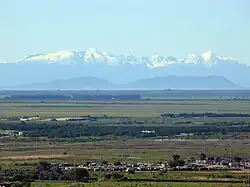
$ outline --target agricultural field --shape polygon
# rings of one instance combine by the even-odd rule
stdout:
[[[69,117],[91,115],[102,115],[124,117],[159,117],[163,113],[172,113],[199,112],[230,113],[250,113],[250,101],[220,100],[197,100],[192,101],[188,100],[166,101],[150,101],[143,100],[139,101],[79,101],[46,101],[42,103],[39,101],[0,101],[0,116],[14,116],[12,117],[28,116],[53,117],[51,116],[62,117]]]
[[[230,143],[231,145],[231,153],[233,156],[242,155],[246,155],[250,150],[249,146],[250,142],[248,139],[241,140],[214,140],[214,141],[194,140],[181,141],[175,140],[167,140],[163,142],[156,141],[153,139],[135,139],[123,141],[122,139],[112,140],[107,140],[96,142],[77,142],[75,143],[70,141],[60,142],[49,140],[44,141],[32,139],[23,141],[9,141],[1,146],[1,153],[0,162],[13,161],[21,161],[41,159],[73,162],[73,161],[77,162],[92,161],[99,162],[102,160],[106,160],[112,163],[117,160],[120,160],[124,162],[134,163],[139,162],[158,162],[168,160],[170,160],[173,154],[178,154],[185,158],[187,157],[196,156],[204,152],[208,155],[214,156],[219,155],[230,155]]]
[[[5,169],[12,168],[20,164],[37,164],[41,162],[77,164],[88,162],[100,163],[105,162],[112,164],[118,161],[126,164],[141,163],[160,163],[169,162],[173,159],[173,155],[180,155],[182,160],[197,157],[203,153],[210,157],[248,157],[250,150],[250,125],[250,102],[247,98],[248,91],[217,92],[212,94],[210,100],[205,91],[196,92],[200,98],[194,100],[195,92],[175,92],[178,97],[165,99],[159,98],[164,92],[152,92],[140,91],[144,99],[138,100],[85,100],[27,99],[23,100],[17,99],[0,99],[0,168]],[[206,174],[199,172],[195,173],[183,172],[171,172],[160,174],[154,173],[138,173],[126,176],[132,180],[152,179],[157,181],[152,182],[120,181],[103,181],[99,183],[84,183],[84,186],[118,186],[137,186],[183,186],[242,186],[248,175],[246,170],[244,174],[232,173],[221,179],[223,180],[239,179],[242,183],[210,182],[201,181],[209,176],[214,179],[225,174],[220,171],[213,173]],[[156,180],[187,179],[196,179],[202,182],[161,182]],[[57,182],[49,183],[43,182],[41,186],[69,186],[69,183]],[[100,174],[90,171],[90,174],[100,179]],[[205,114],[201,117],[191,117],[196,114]],[[20,90],[17,94],[31,94]],[[72,94],[63,90],[62,94]],[[111,94],[122,94],[115,91]],[[206,116],[213,113],[214,117]],[[33,187],[39,183],[32,183]],[[80,93],[74,90],[73,94]],[[235,94],[238,99],[232,98]],[[220,95],[225,93],[226,97]],[[202,99],[201,95],[207,98]],[[133,92],[129,94],[139,94]],[[11,93],[3,93],[8,95]]]
[[[161,101],[157,100],[125,101],[45,101],[42,103],[39,101],[11,101],[2,100],[0,103],[0,130],[10,131],[15,129],[6,129],[6,126],[15,125],[27,127],[37,125],[37,129],[46,124],[63,126],[66,124],[72,124],[73,126],[88,125],[88,129],[98,126],[101,130],[109,127],[118,129],[125,128],[128,130],[140,127],[140,130],[154,129],[159,128],[159,131],[169,131],[169,127],[173,131],[180,132],[185,129],[202,128],[218,123],[219,127],[230,127],[233,125],[228,122],[236,123],[235,128],[239,128],[238,122],[243,124],[240,126],[247,126],[250,120],[248,117],[244,118],[237,117],[231,118],[213,118],[171,119],[169,118],[163,119],[159,116],[164,113],[199,113],[203,112],[222,113],[239,113],[250,114],[250,101],[246,100],[165,100]],[[158,135],[146,138],[136,137],[121,133],[117,136],[111,133],[106,136],[102,136],[89,137],[90,134],[77,140],[65,139],[60,141],[43,137],[18,137],[1,140],[1,159],[19,155],[31,155],[51,153],[59,154],[68,153],[67,157],[60,157],[57,159],[67,159],[74,152],[75,157],[81,159],[108,159],[106,160],[124,159],[123,156],[127,149],[131,155],[127,158],[136,158],[139,160],[149,159],[154,160],[168,158],[174,153],[179,153],[185,156],[191,156],[195,153],[206,150],[208,154],[228,154],[229,140],[204,141],[200,135],[192,136],[192,138],[186,141],[172,140],[160,141],[156,142]],[[248,133],[244,133],[241,127],[239,136],[236,131],[234,137],[239,138],[230,141],[233,148],[232,154],[244,154],[248,152]],[[89,120],[79,121],[69,121],[59,120],[55,122],[49,120],[53,118],[61,119],[81,116],[106,116],[93,121]],[[231,138],[235,127],[231,132],[226,134],[219,133],[210,134],[210,138],[216,139],[227,138]],[[39,120],[26,121],[24,125],[19,121],[22,116],[39,116]],[[159,136],[165,137],[171,135],[166,133],[162,135],[159,132]],[[238,140],[241,136],[245,140]]]

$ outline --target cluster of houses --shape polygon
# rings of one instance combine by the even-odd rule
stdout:
[[[67,170],[71,169],[75,167],[88,169],[86,170],[91,171],[97,171],[110,172],[114,171],[125,172],[148,172],[153,171],[151,172],[178,171],[199,171],[204,170],[217,171],[224,170],[222,171],[231,170],[238,170],[238,171],[246,169],[250,169],[250,157],[231,157],[227,156],[223,157],[217,156],[219,157],[209,157],[204,160],[197,159],[193,159],[193,158],[185,160],[184,165],[171,167],[168,162],[156,163],[133,163],[135,164],[127,163],[113,163],[115,164],[108,163],[104,163],[100,164],[93,162],[89,162],[76,165],[66,164],[58,164],[62,169]]]
[[[2,130],[1,132],[0,130],[0,138],[5,138],[12,137],[23,136],[23,132],[19,131],[11,131],[5,130],[7,131]]]

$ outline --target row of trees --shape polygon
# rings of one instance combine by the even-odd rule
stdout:
[[[30,137],[38,137],[61,138],[74,138],[82,136],[115,136],[138,137],[138,138],[145,137],[168,136],[176,135],[182,133],[193,133],[196,135],[205,135],[211,132],[216,133],[220,133],[225,134],[231,132],[250,132],[250,125],[241,126],[241,125],[228,126],[224,125],[207,124],[203,125],[191,126],[158,126],[128,125],[114,125],[116,126],[108,125],[98,125],[94,124],[90,125],[84,123],[78,124],[71,123],[65,124],[58,124],[47,122],[49,123],[35,124],[29,123],[25,124],[19,123],[4,123],[0,124],[0,130],[7,130],[20,131],[24,132],[24,135]],[[152,133],[143,133],[143,131],[147,131]]]

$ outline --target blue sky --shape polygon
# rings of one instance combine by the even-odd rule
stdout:
[[[250,63],[250,0],[1,0],[0,5],[0,61],[18,60],[28,55],[41,52],[51,52],[61,50],[65,50],[84,49],[90,47],[95,47],[102,51],[108,51],[118,54],[152,55],[157,53],[163,55],[171,55],[177,57],[182,57],[192,53],[202,53],[206,51],[211,50],[220,55],[224,55],[231,56],[245,63]]]

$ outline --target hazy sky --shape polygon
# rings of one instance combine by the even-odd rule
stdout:
[[[17,60],[34,53],[45,52],[51,52],[61,50],[86,49],[84,48],[94,47],[102,51],[108,51],[118,54],[152,55],[157,53],[163,55],[171,55],[177,57],[182,57],[191,53],[202,53],[206,51],[211,50],[220,55],[224,55],[231,56],[243,62],[250,64],[250,0],[1,0],[0,5],[0,61]]]

